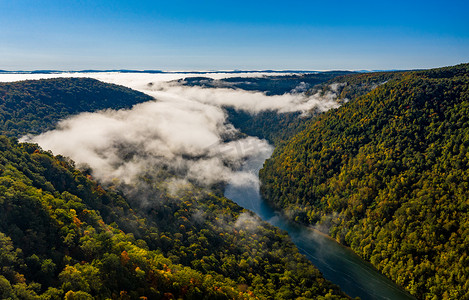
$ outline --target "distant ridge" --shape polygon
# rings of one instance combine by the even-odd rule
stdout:
[[[136,73],[159,74],[209,74],[226,73],[230,74],[251,73],[274,73],[281,74],[285,73],[308,74],[317,74],[322,73],[344,71],[344,70],[272,70],[268,69],[264,70],[226,70],[188,71],[174,71],[152,70],[143,70],[121,69],[109,69],[105,70],[88,69],[84,70],[15,70],[11,71],[7,70],[0,70],[0,74],[49,74],[72,73],[111,73],[109,72],[118,73]],[[422,71],[426,69],[409,69],[403,70],[399,69],[379,70],[370,70],[362,69],[360,70],[345,70],[347,71],[358,73],[392,72],[399,71]]]
[[[0,70],[0,74],[47,74],[70,73],[107,73],[111,72],[126,73],[140,73],[163,74],[205,74],[228,73],[232,74],[245,73],[297,73],[304,74],[330,72],[332,71],[320,71],[298,70],[240,70],[218,71],[173,71],[151,70],[129,70],[125,69],[113,70],[95,70],[89,69],[91,70],[66,71],[56,70],[31,70],[33,71],[18,70],[14,71]]]

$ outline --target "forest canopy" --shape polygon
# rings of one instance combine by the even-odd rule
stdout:
[[[219,189],[210,191],[188,184],[179,194],[162,188],[159,182],[168,179],[169,174],[161,174],[150,183],[144,191],[126,186],[139,193],[128,193],[117,186],[103,186],[92,177],[88,170],[78,170],[73,161],[62,156],[55,156],[33,144],[19,143],[13,137],[53,127],[58,119],[77,112],[110,107],[127,107],[139,102],[149,100],[147,96],[124,88],[86,79],[56,79],[5,84],[1,93],[3,108],[0,114],[5,122],[0,124],[1,131],[13,138],[0,135],[0,298],[9,299],[241,299],[348,299],[338,287],[325,280],[320,273],[298,250],[283,231],[269,225],[223,196]],[[146,198],[149,194],[158,196],[159,202],[149,202]],[[42,110],[42,115],[33,114],[34,110]]]
[[[96,110],[129,108],[138,103],[152,100],[152,97],[125,87],[106,83],[90,78],[53,78],[55,79],[34,80],[0,83],[0,133],[7,136],[20,137],[26,134],[37,134],[53,128],[58,121],[70,115],[82,112],[91,112]]]
[[[469,63],[456,66],[424,71],[351,75],[335,79],[340,83],[347,83],[342,90],[351,100],[339,108],[325,113],[309,122],[306,128],[289,140],[285,146],[277,149],[261,170],[262,194],[271,203],[297,222],[315,226],[351,248],[389,277],[420,299],[469,299],[469,259],[467,251],[469,247],[469,217],[468,213],[469,167]],[[371,84],[374,88],[363,93],[362,88]]]

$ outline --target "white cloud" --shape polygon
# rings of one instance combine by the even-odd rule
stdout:
[[[178,85],[173,83],[161,82],[147,87],[140,90],[158,99],[171,97],[175,100],[188,99],[197,102],[212,105],[219,107],[230,107],[252,113],[257,113],[268,110],[275,110],[281,113],[298,111],[305,112],[312,109],[316,109],[320,111],[326,111],[332,108],[339,107],[332,93],[322,96],[316,94],[308,97],[303,94],[294,93],[290,94],[267,96],[261,92],[256,92],[223,88],[210,89],[212,88],[191,87]]]
[[[225,143],[221,137],[232,134],[233,128],[225,123],[225,113],[218,107],[191,101],[179,102],[151,101],[134,106],[131,110],[109,110],[93,113],[84,113],[59,122],[57,129],[24,140],[38,143],[42,147],[72,158],[79,164],[87,164],[92,168],[94,176],[105,182],[111,182],[116,178],[128,184],[146,172],[153,172],[166,168],[171,172],[204,185],[230,180],[236,173],[231,166],[239,166],[244,159],[269,146],[267,142],[251,137]]]
[[[157,100],[139,104],[130,109],[116,111],[110,110],[76,115],[60,122],[56,129],[34,137],[26,137],[22,140],[38,143],[43,148],[70,157],[79,164],[85,164],[91,167],[94,176],[105,183],[119,182],[131,185],[143,175],[165,173],[177,175],[180,181],[166,181],[169,194],[176,194],[175,188],[184,186],[187,181],[203,185],[232,181],[235,185],[250,184],[258,184],[257,175],[252,172],[237,171],[245,159],[271,151],[272,147],[266,141],[253,137],[236,139],[236,131],[231,124],[226,123],[227,117],[223,107],[228,106],[253,113],[265,110],[276,110],[280,112],[300,111],[305,112],[313,108],[322,111],[337,107],[334,92],[321,97],[317,95],[306,97],[302,94],[287,94],[279,96],[267,96],[263,93],[221,88],[215,89],[181,86],[166,81],[191,76],[200,76],[200,74],[152,74],[104,73],[80,74],[53,74],[43,75],[31,74],[10,76],[8,80],[45,77],[91,77],[107,82],[119,84],[147,93]],[[206,74],[213,78],[241,76],[243,74]],[[246,76],[259,76],[262,74],[252,73]],[[5,75],[0,75],[0,81],[5,79]]]

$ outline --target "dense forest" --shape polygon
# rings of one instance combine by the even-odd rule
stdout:
[[[113,109],[130,108],[132,105],[153,99],[149,95],[117,85],[107,84],[91,78],[55,78],[57,79],[23,81],[7,83],[0,83],[0,135],[19,137],[25,134],[37,134],[52,129],[59,120],[64,118],[68,115],[105,109]]]
[[[267,200],[297,222],[315,226],[351,248],[389,277],[420,299],[469,299],[469,239],[469,192],[469,63],[457,66],[424,71],[352,75],[338,78],[333,81],[341,84],[341,97],[348,97],[351,101],[308,122],[306,128],[289,140],[285,146],[277,148],[260,173],[262,184],[262,194]]]
[[[15,138],[2,136],[0,142],[0,298],[5,299],[197,299],[339,299],[348,298],[337,287],[325,280],[319,272],[296,248],[285,233],[269,225],[223,196],[220,190],[208,191],[189,184],[178,193],[161,188],[157,181],[151,184],[154,190],[144,191],[158,196],[158,202],[148,203],[145,193],[133,193],[129,196],[116,186],[103,187],[86,171],[79,171],[71,160],[43,151],[36,145],[16,142]],[[51,118],[36,117],[42,128],[50,128],[62,116],[84,110],[101,109],[109,105],[107,92],[93,98],[86,93],[94,94],[93,88],[86,85],[86,80],[70,79],[49,80],[8,84],[16,96],[9,95],[6,87],[2,93],[3,104],[19,102],[23,105],[6,105],[2,117],[10,120],[1,124],[0,129],[9,136],[20,136],[39,129],[33,126],[34,114],[23,112],[29,105],[49,108],[43,112]],[[138,92],[133,100],[129,90],[88,80],[90,84],[98,84],[98,89],[114,93],[113,97],[124,100],[113,105],[127,106],[146,99]],[[24,114],[30,118],[27,124],[14,125]],[[62,89],[65,85],[67,90],[83,90],[82,98],[75,93],[65,93]]]
[[[353,73],[348,71],[329,71],[327,72],[319,72],[315,73],[298,75],[296,74],[291,74],[272,76],[273,75],[256,77],[235,77],[220,79],[215,79],[204,77],[190,77],[178,80],[176,82],[183,85],[190,86],[199,86],[205,88],[221,88],[240,89],[248,91],[263,92],[267,95],[281,95],[287,93],[301,93],[317,85],[333,79],[337,77]]]
[[[256,114],[253,114],[228,107],[226,109],[228,117],[227,120],[237,128],[242,133],[251,136],[255,136],[268,141],[272,144],[278,146],[282,144],[295,134],[305,128],[307,121],[314,115],[303,116],[298,112],[279,113],[276,111],[263,111]]]
[[[256,92],[262,92],[269,96],[290,93],[295,93],[300,94],[306,92],[310,93],[315,92],[320,92],[324,93],[328,91],[329,83],[335,83],[334,79],[354,72],[346,71],[330,71],[309,74],[295,75],[287,75],[252,77],[237,77],[221,79],[213,79],[205,77],[192,77],[181,79],[174,82],[187,86],[198,86],[204,88],[221,88],[238,89]],[[296,133],[303,129],[307,121],[317,113],[313,112],[307,115],[303,115],[299,112],[292,112],[280,113],[274,110],[263,111],[256,113],[252,113],[228,107],[225,107],[228,117],[228,121],[243,133],[252,136],[256,136],[262,139],[266,139],[272,144],[279,146]]]
[[[335,71],[330,72],[322,72],[315,74],[267,77],[255,78],[231,78],[216,80],[201,77],[189,78],[178,81],[186,85],[210,88],[221,87],[254,91],[264,92],[268,95],[280,95],[286,93],[302,92],[296,88],[301,87],[305,88],[305,96],[323,97],[328,93],[335,94],[337,103],[341,104],[365,94],[391,79],[402,77],[403,72],[358,73]],[[255,114],[227,107],[228,121],[243,133],[265,139],[278,148],[282,147],[295,134],[305,129],[318,112],[313,110],[305,114],[297,112],[280,113],[272,110],[262,111]]]

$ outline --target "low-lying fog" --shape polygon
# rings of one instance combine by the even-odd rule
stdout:
[[[335,94],[331,93],[322,96],[316,95],[307,97],[302,93],[293,92],[278,96],[267,96],[263,93],[221,88],[212,89],[177,85],[173,80],[197,76],[202,76],[218,79],[230,77],[250,77],[267,75],[259,73],[170,74],[119,73],[66,73],[62,74],[0,74],[0,81],[9,81],[61,77],[90,77],[106,82],[122,85],[142,92],[154,97],[154,101],[139,104],[127,110],[107,110],[76,115],[61,121],[56,129],[37,136],[24,137],[24,141],[38,143],[42,148],[71,158],[79,165],[88,165],[92,170],[94,176],[104,183],[119,182],[130,184],[145,174],[163,172],[176,175],[178,184],[185,181],[195,182],[204,186],[220,182],[229,182],[240,184],[257,181],[257,174],[237,170],[246,158],[265,153],[270,153],[273,149],[266,141],[253,137],[240,138],[236,129],[227,122],[227,115],[222,107],[231,107],[254,114],[266,110],[274,110],[280,113],[296,111],[306,112],[311,109],[324,111],[338,106]],[[174,182],[174,178],[167,182],[171,186]]]

